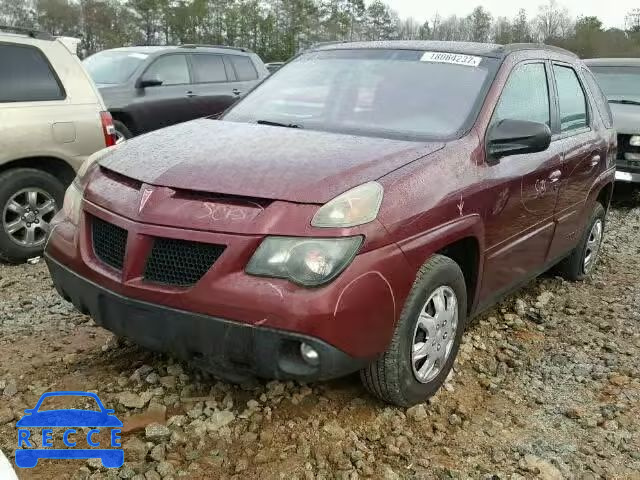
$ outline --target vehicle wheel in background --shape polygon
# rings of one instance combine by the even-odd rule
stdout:
[[[604,207],[597,201],[592,213],[587,223],[581,239],[570,255],[559,264],[558,268],[561,275],[568,280],[579,281],[587,277],[593,270],[598,260],[604,232],[605,220],[606,213]]]
[[[126,125],[120,121],[116,120],[113,120],[114,127],[116,131],[116,141],[119,142],[123,140],[132,138],[133,135]]]
[[[3,172],[0,177],[0,259],[12,262],[21,262],[41,254],[45,244],[50,222],[55,214],[61,206],[64,198],[65,188],[61,181],[49,174],[40,170],[28,168],[18,168]]]
[[[459,348],[466,321],[467,297],[466,286],[463,274],[458,264],[451,259],[441,255],[434,255],[420,268],[387,351],[367,367],[361,370],[361,380],[369,392],[386,402],[405,407],[424,402],[435,393],[445,381],[452,367]]]

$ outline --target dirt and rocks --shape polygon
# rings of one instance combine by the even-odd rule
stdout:
[[[406,410],[387,406],[367,395],[356,375],[333,382],[306,385],[265,381],[255,388],[223,383],[184,364],[118,340],[60,299],[52,287],[44,264],[14,266],[0,265],[0,448],[12,461],[17,442],[16,420],[47,390],[82,390],[96,392],[124,423],[122,438],[126,463],[121,469],[103,469],[98,460],[42,461],[34,469],[17,471],[19,478],[108,479],[154,480],[159,479],[455,479],[640,479],[640,199],[635,192],[616,194],[600,262],[592,280],[572,285],[548,273],[477,319],[468,329],[453,373],[441,391],[427,403]]]

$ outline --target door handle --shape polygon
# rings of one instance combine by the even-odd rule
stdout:
[[[241,95],[242,92],[236,88],[235,88],[231,91],[237,96]]]
[[[562,175],[562,174],[561,170],[554,170],[549,176],[549,180],[551,184],[555,183],[559,181]]]
[[[192,91],[187,91],[186,94],[187,97],[193,97],[198,95]]]
[[[597,154],[593,156],[590,163],[591,167],[594,167],[600,163],[601,157],[599,154]]]

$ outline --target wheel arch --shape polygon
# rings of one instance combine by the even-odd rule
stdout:
[[[469,315],[474,310],[478,300],[477,296],[480,290],[479,286],[481,281],[484,261],[484,225],[480,215],[476,214],[456,219],[429,230],[398,244],[412,267],[418,269],[434,254],[444,255],[455,261],[460,267],[463,273],[467,287],[468,298],[467,307]]]
[[[110,110],[110,112],[114,121],[118,121],[124,124],[128,128],[131,133],[135,135],[139,134],[134,118],[131,113],[123,110],[117,109],[113,109],[115,110]]]
[[[34,157],[28,157],[12,160],[0,165],[0,174],[12,169],[23,168],[31,168],[43,171],[53,176],[62,182],[65,188],[72,182],[75,177],[76,173],[72,166],[64,160],[57,157],[47,156],[36,156]]]

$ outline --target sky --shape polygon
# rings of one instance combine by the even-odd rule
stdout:
[[[463,16],[471,12],[475,6],[480,5],[489,10],[494,17],[501,16],[514,17],[520,8],[526,8],[529,18],[534,17],[537,13],[539,5],[546,4],[547,0],[410,0],[386,0],[387,4],[398,13],[401,18],[412,17],[421,22],[432,18],[436,12],[445,17],[453,14]],[[627,12],[633,8],[640,8],[640,2],[636,0],[558,0],[558,4],[566,7],[572,17],[585,16],[598,16],[603,22],[605,27],[624,27],[625,16]]]

